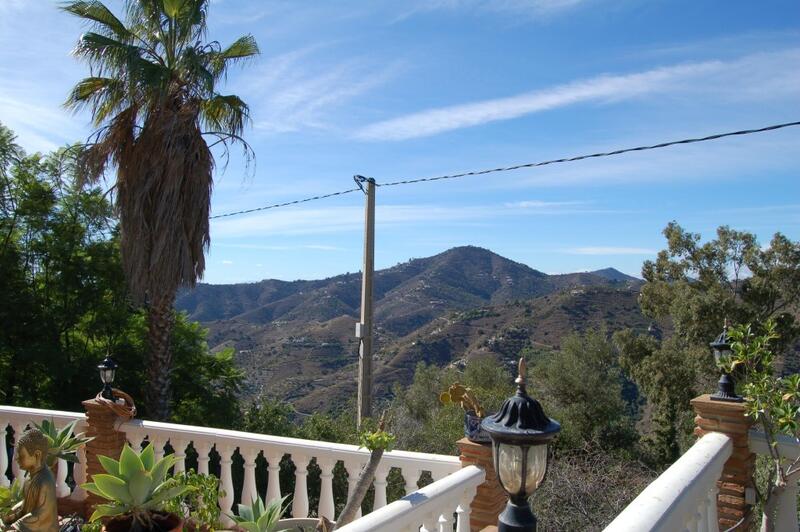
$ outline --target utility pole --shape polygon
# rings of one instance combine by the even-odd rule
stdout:
[[[358,407],[357,425],[360,430],[364,418],[372,417],[372,337],[373,301],[374,245],[375,213],[375,179],[361,176],[355,176],[356,183],[364,190],[366,196],[365,213],[365,229],[361,300],[361,315],[360,322],[356,324],[356,337],[360,339],[359,352]],[[366,183],[366,190],[362,184]]]

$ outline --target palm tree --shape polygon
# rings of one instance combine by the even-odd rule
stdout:
[[[252,151],[240,135],[249,119],[249,108],[238,96],[218,94],[217,87],[231,65],[259,53],[254,37],[246,34],[224,49],[217,41],[205,41],[209,0],[125,0],[125,22],[99,1],[69,1],[61,8],[86,21],[92,30],[82,35],[73,54],[89,63],[91,76],[77,82],[64,105],[74,110],[89,108],[96,131],[87,145],[82,160],[83,175],[89,182],[103,178],[107,169],[116,168],[115,205],[120,218],[122,263],[133,299],[147,307],[149,350],[147,412],[157,419],[167,419],[170,411],[170,338],[174,318],[173,303],[179,287],[192,287],[205,271],[204,254],[209,245],[209,214],[214,158],[205,138],[211,135],[227,159],[229,143],[241,143],[249,160]]]

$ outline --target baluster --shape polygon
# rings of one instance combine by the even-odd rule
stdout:
[[[241,498],[242,504],[250,504],[258,496],[256,484],[256,477],[255,475],[256,465],[255,461],[260,451],[259,449],[251,448],[240,448],[240,452],[244,460],[244,472],[243,489]]]
[[[405,482],[405,494],[408,495],[413,492],[419,489],[418,487],[418,483],[421,472],[419,469],[408,468],[404,468],[402,472]]]
[[[165,448],[166,441],[163,437],[155,436],[148,437],[153,446],[154,450],[155,458],[156,462],[160,460],[164,457],[165,453]]]
[[[84,445],[79,448],[77,452],[78,462],[74,464],[73,471],[73,479],[76,485],[70,497],[71,500],[82,501],[86,499],[86,493],[81,486],[83,484],[87,482],[86,473],[86,450]],[[78,429],[76,426],[76,431],[80,432],[84,428]]]
[[[784,492],[780,496],[778,503],[778,508],[774,530],[782,531],[785,530],[798,530],[797,508],[798,486],[796,480],[791,480],[786,484]]]
[[[707,501],[703,500],[698,504],[694,518],[694,529],[698,532],[709,532],[707,528],[707,522],[706,517],[707,513],[706,502]]]
[[[456,510],[457,518],[457,525],[456,532],[470,532],[471,528],[470,518],[471,510],[471,504],[476,492],[476,488],[472,488],[465,491]]]
[[[309,505],[307,489],[307,468],[310,460],[308,456],[292,454],[292,459],[296,467],[295,474],[295,488],[292,509],[292,516],[295,518],[306,518],[308,515]]]
[[[268,482],[266,498],[267,502],[281,498],[280,477],[280,464],[283,454],[278,451],[267,451],[265,454],[268,464]]]
[[[68,475],[68,464],[66,460],[59,458],[57,461],[57,468],[55,481],[56,483],[56,497],[65,497],[70,495],[70,489],[66,482],[66,479]]]
[[[182,439],[174,439],[170,438],[170,443],[174,450],[174,456],[178,459],[174,467],[174,474],[185,471],[186,467],[185,468],[186,449],[188,445],[189,441]]]
[[[10,482],[6,474],[9,466],[9,457],[7,443],[7,422],[3,421],[0,425],[2,425],[2,429],[0,429],[0,486],[6,487],[10,486]]]
[[[375,491],[373,509],[376,510],[387,505],[387,495],[386,491],[387,485],[387,478],[391,467],[379,465],[376,471],[374,482]]]
[[[707,495],[706,510],[706,526],[709,531],[718,530],[717,500],[718,488],[716,482],[714,482]]]
[[[419,532],[438,532],[438,518],[432,513],[427,513],[423,518],[422,525]]]
[[[24,478],[25,472],[19,468],[19,465],[16,459],[15,455],[12,462],[12,471],[15,479],[22,483]],[[27,426],[27,422],[18,422],[13,424],[14,434],[15,446]]]
[[[234,451],[234,447],[215,445],[220,456],[220,486],[223,491],[220,495],[219,500],[219,505],[221,509],[220,519],[224,525],[229,526],[233,524],[233,520],[227,515],[231,513],[234,500],[234,492],[231,467],[232,463],[232,455]]]
[[[198,473],[204,475],[209,475],[209,463],[210,459],[209,455],[211,447],[211,443],[206,441],[194,441],[193,445],[198,454]]]
[[[321,484],[320,499],[318,511],[319,516],[324,516],[333,522],[335,510],[332,483],[333,479],[333,471],[336,461],[329,458],[321,458],[317,457],[317,463],[321,470]]]
[[[449,502],[447,508],[442,515],[439,516],[438,525],[438,532],[453,532],[453,514],[452,510],[447,510],[453,507]]]
[[[349,461],[345,461],[344,464],[348,477],[348,500],[353,494],[361,471],[365,464],[363,463],[357,463]],[[360,506],[359,507],[356,516],[356,520],[362,516],[362,510]]]

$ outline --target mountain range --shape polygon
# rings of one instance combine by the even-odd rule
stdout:
[[[387,395],[394,383],[408,384],[418,361],[440,365],[459,363],[476,356],[492,356],[502,363],[511,365],[522,349],[557,349],[564,335],[603,324],[611,330],[627,327],[645,329],[648,323],[638,308],[637,297],[642,281],[611,268],[590,272],[548,275],[479,247],[466,246],[451,249],[431,257],[414,259],[374,273],[374,374],[376,395]],[[292,281],[266,280],[256,283],[221,285],[202,284],[178,297],[176,307],[209,328],[209,343],[212,349],[234,347],[236,363],[247,371],[246,398],[264,394],[293,402],[299,410],[336,409],[355,397],[358,345],[353,332],[359,316],[361,273],[348,273],[325,279]]]

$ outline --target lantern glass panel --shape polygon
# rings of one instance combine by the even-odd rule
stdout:
[[[528,494],[532,493],[539,486],[543,479],[546,471],[547,463],[547,444],[530,446],[527,451],[527,466],[525,486]]]
[[[500,481],[507,492],[513,495],[520,492],[522,485],[522,476],[523,458],[522,449],[517,446],[505,444],[498,444],[498,464]]]
[[[101,381],[105,384],[109,384],[113,382],[115,374],[115,370],[111,369],[103,369],[100,371]]]

